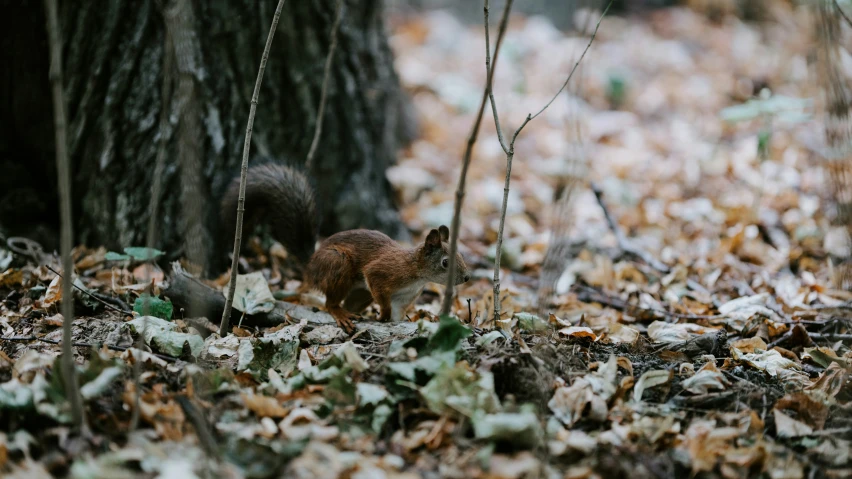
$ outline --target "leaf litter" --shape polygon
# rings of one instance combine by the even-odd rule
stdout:
[[[169,278],[143,261],[164,252],[128,247],[124,254],[80,247],[75,250],[77,316],[73,324],[81,386],[95,437],[88,444],[74,440],[57,365],[62,278],[0,248],[0,333],[0,471],[6,477],[455,477],[839,477],[852,475],[850,293],[833,287],[833,265],[850,250],[845,232],[833,226],[817,154],[822,125],[814,119],[822,96],[807,79],[812,27],[807,11],[780,1],[770,3],[773,21],[752,24],[727,15],[719,23],[696,7],[655,10],[642,18],[606,17],[579,76],[519,138],[506,224],[501,320],[495,325],[490,281],[502,187],[502,153],[492,123],[486,119],[470,166],[460,249],[471,261],[474,280],[460,287],[451,317],[438,318],[440,287],[431,284],[410,313],[414,334],[384,334],[368,328],[349,338],[332,326],[294,317],[276,327],[241,325],[223,339],[162,296]],[[402,217],[415,232],[449,223],[460,156],[484,80],[482,31],[439,11],[392,19],[396,67],[418,113],[423,135],[404,151],[387,176],[402,200]],[[505,123],[517,121],[547,101],[588,40],[558,31],[544,17],[512,17],[494,87]],[[559,184],[579,170],[596,183],[631,243],[655,259],[654,265],[622,250],[592,191],[579,187],[571,207],[571,256],[546,317],[537,316],[536,290]],[[296,294],[299,284],[278,272],[279,244],[274,255],[246,256],[252,273],[238,280],[238,308],[249,315],[271,313],[278,299],[314,307],[322,298]],[[140,430],[127,432],[136,394],[131,364],[141,360]],[[145,351],[133,349],[133,338],[144,333]],[[205,283],[222,290],[226,277]],[[112,298],[112,309],[91,297]],[[377,317],[373,306],[362,321]]]

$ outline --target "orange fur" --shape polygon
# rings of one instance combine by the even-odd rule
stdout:
[[[403,248],[389,237],[378,231],[358,229],[337,233],[328,238],[314,251],[316,235],[315,206],[312,189],[307,178],[297,170],[283,165],[265,164],[251,167],[247,172],[246,192],[247,230],[253,224],[264,220],[270,223],[274,235],[304,267],[305,281],[301,291],[312,288],[322,291],[326,297],[326,308],[340,326],[350,333],[355,329],[350,314],[361,312],[374,300],[381,308],[380,321],[401,320],[402,313],[415,299],[427,282],[445,283],[447,275],[449,229],[445,226],[431,230],[424,243],[412,248]],[[222,200],[222,216],[224,231],[233,233],[235,227],[235,214],[239,193],[239,179],[235,178]],[[456,284],[461,284],[471,278],[462,256],[457,254]]]

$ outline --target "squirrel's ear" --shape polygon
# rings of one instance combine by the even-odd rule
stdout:
[[[432,229],[426,237],[425,244],[427,248],[441,248],[441,236],[440,232],[436,229]]]
[[[447,226],[443,225],[441,225],[438,229],[442,241],[447,242],[449,239],[449,230]]]

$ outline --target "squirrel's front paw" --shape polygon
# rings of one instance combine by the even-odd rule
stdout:
[[[356,316],[339,316],[335,318],[338,326],[346,332],[346,333],[351,335],[355,332],[355,328],[353,320]]]

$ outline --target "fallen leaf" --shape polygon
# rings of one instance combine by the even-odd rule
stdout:
[[[51,281],[46,291],[43,299],[41,303],[42,307],[46,308],[51,306],[62,299],[62,278],[57,274]]]
[[[752,337],[750,338],[745,338],[734,341],[731,344],[731,346],[736,348],[745,353],[754,353],[756,349],[762,351],[766,351],[768,348],[766,342],[762,339],[758,337]]]
[[[275,300],[270,290],[266,280],[261,272],[257,272],[244,275],[238,275],[237,278],[233,302],[234,308],[241,312],[249,314],[267,313],[273,310],[275,304]],[[227,295],[227,287],[222,293]]]
[[[243,393],[241,396],[243,402],[247,408],[260,417],[267,417],[282,418],[287,416],[290,411],[282,406],[276,399],[266,396],[248,393],[249,394]]]
[[[641,401],[642,395],[646,389],[666,384],[672,379],[674,373],[670,370],[649,370],[642,374],[634,387],[633,401],[637,402]]]
[[[775,408],[773,411],[775,422],[776,432],[779,437],[794,437],[812,434],[813,430],[811,427],[804,423],[794,419]]]
[[[610,325],[608,330],[603,337],[603,342],[610,344],[635,344],[638,339],[639,339],[640,335],[639,331],[630,327],[624,325],[620,323],[615,323]]]
[[[806,424],[814,430],[821,430],[824,426],[829,415],[829,410],[828,405],[824,402],[815,398],[813,393],[799,392],[794,392],[783,397],[776,402],[774,406],[775,410],[786,410],[795,411],[797,419]]]
[[[730,381],[718,370],[713,362],[708,362],[705,366],[700,369],[696,374],[686,379],[682,383],[682,387],[686,390],[694,394],[706,394],[713,390],[723,390],[730,385]]]
[[[560,335],[576,338],[587,338],[593,341],[597,341],[597,337],[591,329],[592,328],[584,327],[573,326],[569,327],[563,328],[558,331]]]
[[[716,328],[708,328],[692,323],[669,323],[662,321],[654,321],[648,328],[648,336],[653,342],[660,343],[673,343],[686,341],[698,335],[716,331]]]

